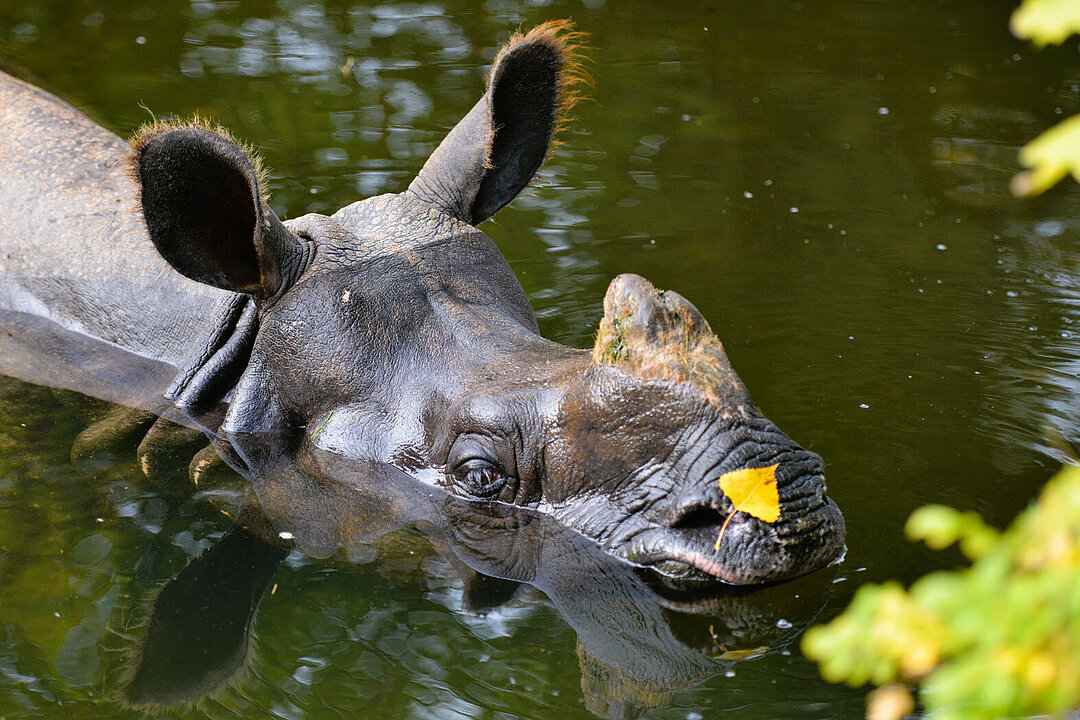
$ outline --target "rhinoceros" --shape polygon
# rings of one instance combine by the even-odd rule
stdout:
[[[629,273],[612,279],[603,301],[604,313],[593,349],[572,349],[541,337],[527,294],[490,238],[478,227],[530,184],[582,83],[580,37],[568,22],[554,21],[510,38],[494,59],[483,96],[437,147],[406,191],[358,200],[329,216],[310,214],[284,222],[268,206],[265,175],[254,153],[208,122],[153,123],[125,142],[51,94],[0,74],[0,323],[19,344],[24,378],[111,398],[112,387],[128,382],[201,423],[223,448],[222,439],[271,432],[289,453],[307,446],[386,464],[462,497],[527,507],[548,514],[619,557],[673,576],[718,578],[734,585],[767,582],[803,574],[838,560],[844,549],[844,522],[826,491],[821,458],[797,445],[758,411],[706,320],[688,300]],[[255,466],[258,460],[235,451],[232,463]]]

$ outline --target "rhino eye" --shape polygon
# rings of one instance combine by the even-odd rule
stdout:
[[[506,483],[507,479],[506,475],[488,461],[480,459],[474,459],[466,462],[457,469],[456,474],[464,491],[475,497],[483,499],[495,499]]]

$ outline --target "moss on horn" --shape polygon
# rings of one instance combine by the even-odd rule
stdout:
[[[713,404],[718,405],[734,392],[745,393],[744,387],[732,368],[721,343],[699,311],[687,300],[674,291],[659,291],[645,279],[637,275],[626,274],[616,277],[610,284],[604,299],[604,316],[600,323],[593,350],[593,363],[613,366],[647,380],[662,380],[690,384]]]

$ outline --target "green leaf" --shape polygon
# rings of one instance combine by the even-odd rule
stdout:
[[[924,542],[932,549],[942,549],[959,541],[963,553],[970,559],[976,559],[984,555],[995,547],[999,538],[999,533],[986,525],[978,514],[974,512],[962,513],[946,506],[938,505],[929,505],[917,509],[910,517],[905,526],[905,534],[909,539]]]
[[[953,508],[942,505],[928,505],[917,509],[912,514],[905,525],[904,532],[908,539],[915,541],[923,541],[932,549],[940,550],[954,543],[959,539],[961,531],[961,513]]]

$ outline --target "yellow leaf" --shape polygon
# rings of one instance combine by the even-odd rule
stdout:
[[[1014,177],[1012,187],[1014,194],[1021,196],[1038,194],[1052,186],[1068,174],[1080,179],[1080,116],[1073,116],[1046,131],[1021,150],[1019,158],[1021,163],[1031,169]]]
[[[1080,4],[1072,0],[1024,0],[1021,6],[1014,11],[1010,23],[1013,33],[1019,37],[1029,39],[1039,46],[1062,43],[1074,33],[1080,31]]]
[[[901,685],[891,685],[875,689],[868,694],[866,700],[867,711],[866,716],[869,720],[899,720],[911,714],[915,708],[914,700],[909,689]]]
[[[721,648],[722,652],[712,658],[727,661],[741,661],[761,657],[771,649],[767,646],[759,646],[755,648],[731,650],[725,650]]]
[[[721,528],[714,550],[719,550],[727,525],[736,512],[744,512],[767,523],[775,523],[780,517],[779,498],[776,483],[776,471],[778,464],[762,468],[748,468],[726,473],[719,478],[719,485],[721,490],[733,504],[733,509]]]
[[[726,473],[719,478],[720,488],[733,503],[735,511],[742,511],[768,523],[776,522],[780,515],[779,499],[776,484],[776,472],[778,464],[763,468],[748,468]]]

